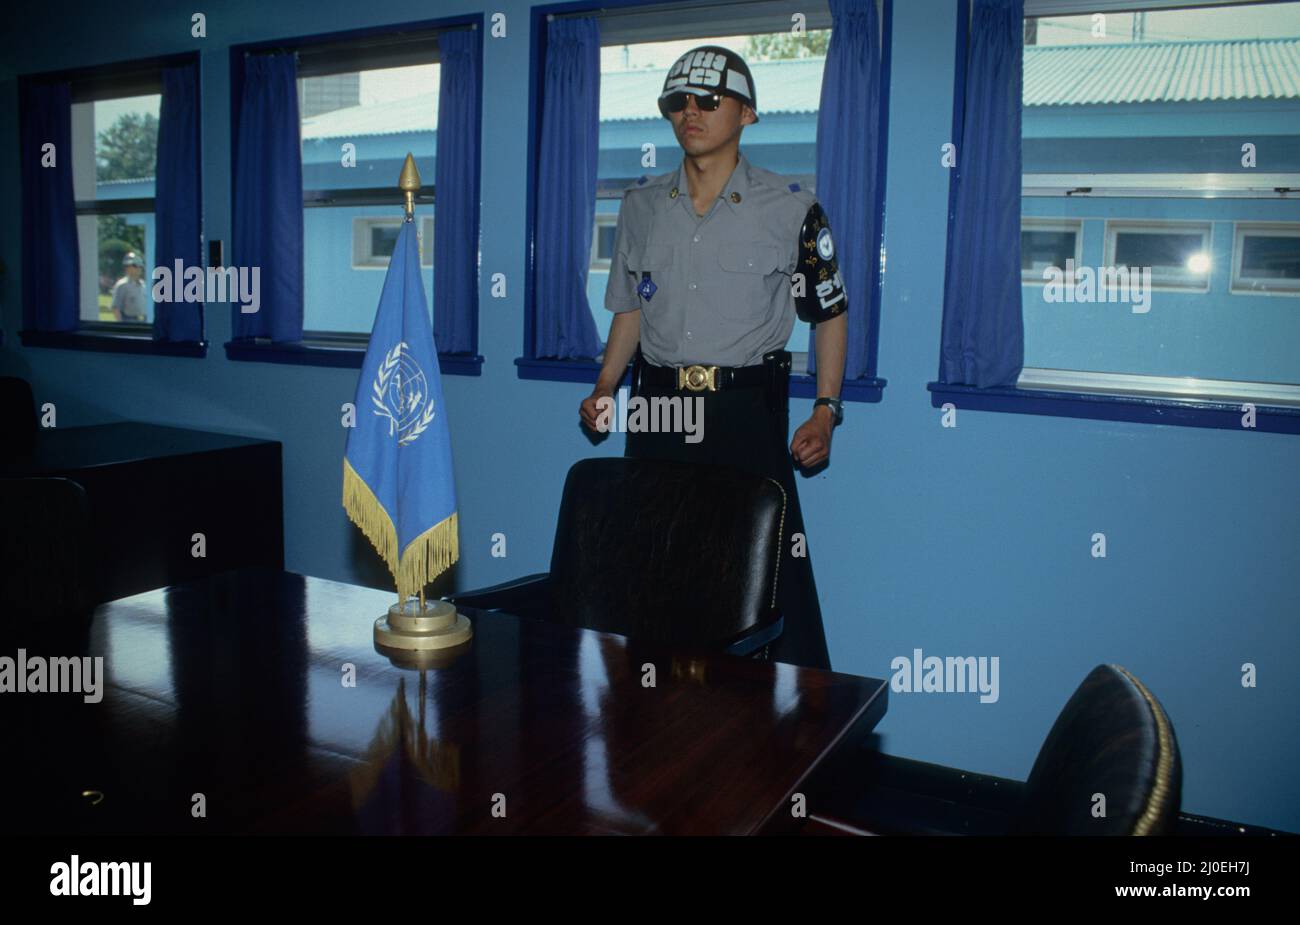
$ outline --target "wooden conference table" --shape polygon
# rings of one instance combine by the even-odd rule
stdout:
[[[672,654],[641,647],[620,636],[568,628],[506,614],[470,611],[475,635],[446,665],[422,670],[398,668],[372,646],[372,625],[397,595],[270,569],[248,568],[103,604],[78,646],[82,654],[104,657],[103,700],[88,704],[80,693],[4,695],[24,761],[5,762],[7,818],[20,831],[114,833],[600,834],[733,834],[791,831],[792,794],[836,743],[868,734],[886,710],[886,681],[732,657]],[[65,643],[50,654],[76,654]],[[643,684],[652,664],[655,684]]]

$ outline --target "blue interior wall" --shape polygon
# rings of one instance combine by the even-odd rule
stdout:
[[[1289,436],[958,411],[958,427],[944,429],[924,387],[938,368],[948,181],[939,150],[950,134],[956,3],[912,0],[895,5],[887,215],[888,272],[882,294],[879,369],[889,381],[882,404],[852,405],[835,437],[831,468],[800,485],[834,668],[841,671],[889,678],[891,660],[919,648],[927,655],[1000,657],[1000,698],[985,705],[974,694],[892,694],[879,745],[887,752],[1022,779],[1066,698],[1094,664],[1117,661],[1135,672],[1161,698],[1175,725],[1185,766],[1183,806],[1191,811],[1300,831],[1294,769],[1300,761],[1295,715],[1300,689],[1300,442]],[[39,402],[55,402],[60,427],[128,419],[262,436],[283,442],[287,567],[343,581],[383,583],[375,558],[341,511],[342,404],[355,394],[356,371],[228,362],[219,346],[231,336],[228,310],[209,310],[207,333],[215,347],[204,360],[85,353],[20,347],[20,228],[15,74],[198,48],[202,50],[205,220],[208,237],[230,240],[228,45],[478,10],[471,2],[438,4],[396,0],[379,7],[324,0],[309,7],[232,0],[207,4],[208,38],[190,38],[190,8],[127,0],[116,5],[72,4],[57,18],[30,6],[14,8],[0,61],[0,252],[8,269],[0,296],[4,322],[3,373],[29,377]],[[485,42],[482,272],[506,274],[507,298],[494,299],[483,285],[480,324],[481,378],[445,377],[462,524],[458,586],[479,586],[546,569],[564,473],[580,457],[622,453],[621,436],[593,445],[577,423],[584,385],[518,380],[512,361],[522,350],[527,156],[528,5],[502,0],[509,34]],[[1246,661],[1258,666],[1258,687],[1242,688],[1239,672]],[[491,557],[492,534],[507,535],[507,558]],[[1096,532],[1107,534],[1107,558],[1089,555]],[[792,419],[806,418],[811,403],[794,401]]]

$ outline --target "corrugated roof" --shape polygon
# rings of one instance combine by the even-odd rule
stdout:
[[[1025,49],[1023,97],[1024,106],[1048,106],[1286,99],[1300,98],[1300,37],[1262,40],[1227,40],[1055,46],[1030,46]]]
[[[316,115],[302,121],[302,140],[358,136],[372,136],[416,131],[431,132],[436,130],[438,109],[436,91],[384,103],[355,106]]]
[[[1027,46],[1022,98],[1026,106],[1291,99],[1300,98],[1300,37],[1262,40],[1227,40],[1090,45]],[[303,140],[435,130],[437,118],[436,92],[386,103],[352,107],[311,117],[303,121]],[[751,64],[761,114],[815,112],[819,105],[824,56]],[[601,122],[660,119],[656,103],[665,75],[662,67],[603,73]]]
[[[387,103],[351,107],[303,119],[303,140],[435,130],[437,117],[436,93],[429,93]],[[759,114],[782,112],[815,112],[819,106],[824,56],[783,61],[755,62],[750,65],[758,95]],[[663,85],[666,68],[647,68],[602,74],[602,94],[601,121],[660,119],[656,99]]]

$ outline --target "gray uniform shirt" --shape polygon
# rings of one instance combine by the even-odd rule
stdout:
[[[124,320],[146,320],[146,293],[143,280],[134,281],[127,277],[122,277],[115,284],[112,295],[112,308],[121,312]]]
[[[647,362],[663,366],[709,365],[744,366],[761,364],[763,354],[786,347],[796,315],[790,282],[799,258],[799,233],[816,196],[779,174],[751,165],[741,151],[739,160],[720,195],[703,218],[695,212],[682,164],[675,172],[639,180],[624,190],[604,306],[615,313],[640,309],[640,344]]]

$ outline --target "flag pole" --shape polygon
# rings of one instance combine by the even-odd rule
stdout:
[[[408,151],[400,173],[398,186],[404,194],[404,202],[405,222],[409,223],[413,222],[415,205],[414,198],[421,185],[421,179],[412,154]],[[422,585],[418,593],[419,599],[419,610],[422,614],[426,610],[425,599],[425,590]]]
[[[414,565],[408,581],[397,578],[399,602],[374,622],[375,647],[401,667],[434,667],[453,657],[459,646],[472,638],[472,626],[468,617],[458,612],[454,604],[445,600],[425,601],[429,573],[439,572],[456,559],[456,514],[454,508],[448,517],[428,529],[406,551],[397,546],[399,539],[395,523],[390,521],[365,481],[358,476],[344,456],[344,508],[386,558],[395,578],[405,574],[403,552],[410,553]],[[415,198],[421,187],[421,179],[412,154],[407,152],[397,184],[404,198],[404,223],[414,223]],[[409,591],[418,582],[418,608],[413,615],[406,608],[408,597],[403,588]],[[404,229],[402,233],[415,233],[415,229]],[[423,294],[416,295],[423,303]]]

